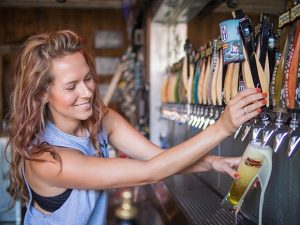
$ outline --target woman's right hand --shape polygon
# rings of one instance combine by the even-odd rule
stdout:
[[[258,88],[250,88],[242,91],[237,94],[233,99],[229,101],[225,109],[218,122],[225,133],[229,136],[236,131],[237,128],[245,122],[254,117],[260,114],[262,106],[266,104],[266,100],[267,94],[265,93],[261,93],[261,90]]]

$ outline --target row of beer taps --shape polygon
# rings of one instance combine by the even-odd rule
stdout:
[[[162,114],[161,112],[162,117],[167,119],[176,121],[180,123],[185,124],[191,127],[199,129],[206,129],[208,126],[213,124],[219,117],[222,113],[224,109],[223,107],[210,106],[210,107],[202,105],[185,104],[165,103],[162,107]]]
[[[239,127],[233,136],[234,139],[239,139],[244,142],[249,136],[253,139],[262,139],[262,145],[268,145],[272,146],[274,152],[277,153],[285,143],[288,145],[287,152],[288,157],[292,157],[300,148],[300,136],[299,117],[299,113],[295,112],[288,113],[284,112],[272,112],[271,110],[265,109],[260,115],[245,123]],[[162,104],[161,113],[162,117],[167,119],[172,120],[196,129],[205,129],[216,121],[224,111],[224,107],[220,106],[196,105],[190,104],[168,103]]]

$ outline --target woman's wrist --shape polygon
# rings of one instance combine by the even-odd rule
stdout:
[[[208,155],[210,154],[206,155],[207,156],[203,157],[203,162],[205,162],[207,167],[207,170],[211,170],[215,168],[213,168],[213,162],[219,157],[215,155]]]
[[[222,116],[219,120],[218,119],[214,125],[215,126],[217,131],[224,139],[232,135],[232,131],[231,133],[227,127],[226,129],[226,124],[224,122]]]

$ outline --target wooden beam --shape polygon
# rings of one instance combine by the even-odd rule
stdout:
[[[122,2],[121,0],[92,0],[88,1],[76,0],[66,0],[65,2],[61,3],[57,1],[53,0],[42,0],[44,1],[36,0],[16,0],[12,1],[0,1],[0,6],[3,7],[20,7],[24,8],[41,7],[45,7],[66,8],[91,8],[112,9],[120,9],[123,7]],[[136,1],[132,1],[131,4],[134,5]]]
[[[237,6],[238,8],[242,8],[244,12],[248,14],[251,13],[259,14],[262,13],[268,13],[272,15],[277,15],[285,11],[285,1],[281,0],[271,1],[273,0],[268,0],[260,1],[262,0],[257,0],[254,2],[251,0],[240,0]],[[234,10],[233,8],[229,8],[225,2],[223,3],[222,3],[212,11],[215,13],[230,13]]]

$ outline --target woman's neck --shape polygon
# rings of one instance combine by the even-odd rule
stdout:
[[[80,137],[86,137],[87,133],[86,134],[86,129],[83,124],[82,121],[57,121],[52,118],[50,118],[50,121],[55,124],[56,128],[57,127],[64,132],[68,134]]]

